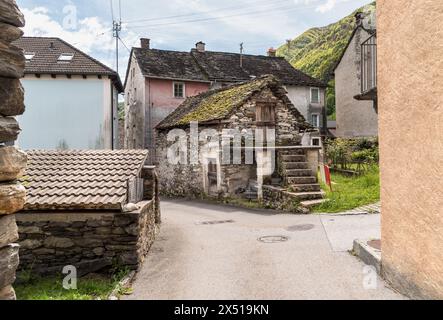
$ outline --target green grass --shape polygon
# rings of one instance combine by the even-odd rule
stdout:
[[[328,201],[314,208],[314,212],[321,213],[335,213],[354,209],[366,205],[375,203],[380,200],[380,176],[378,167],[375,166],[371,168],[363,175],[354,177],[348,177],[338,174],[332,174],[333,188],[333,192],[331,192],[327,186],[323,185],[322,187],[327,194]]]
[[[102,300],[106,300],[111,293],[118,285],[119,281],[125,277],[128,273],[126,270],[122,270],[111,276],[94,274],[78,279],[77,286],[77,290],[67,290],[63,288],[63,282],[62,278],[50,277],[52,278],[31,278],[26,281],[20,282],[14,286],[18,300]],[[129,290],[123,288],[119,288],[119,294],[126,294]]]

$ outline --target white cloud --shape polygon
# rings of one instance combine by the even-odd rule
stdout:
[[[335,8],[338,2],[339,3],[350,1],[351,0],[326,0],[326,2],[320,5],[316,8],[316,11],[323,13],[328,12]],[[306,0],[308,1],[310,0]]]

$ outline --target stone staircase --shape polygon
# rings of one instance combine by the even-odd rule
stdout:
[[[293,149],[280,154],[281,160],[281,174],[284,180],[284,184],[289,187],[292,195],[300,201],[302,206],[310,207],[316,204],[322,203],[324,200],[324,192],[322,191],[315,172],[310,169],[307,160],[305,152],[303,149]]]

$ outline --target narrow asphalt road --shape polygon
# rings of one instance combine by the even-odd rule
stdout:
[[[399,299],[403,297],[388,288],[383,281],[368,274],[364,264],[348,253],[355,238],[379,237],[379,215],[355,216],[281,215],[271,215],[255,211],[198,202],[177,200],[162,202],[163,222],[160,233],[133,285],[134,293],[124,299],[184,299],[188,300],[213,299]],[[282,236],[287,238],[287,242],[265,243],[257,239],[267,236]],[[204,224],[211,221],[215,224]]]

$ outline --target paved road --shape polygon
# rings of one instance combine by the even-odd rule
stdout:
[[[365,265],[347,252],[351,248],[354,238],[360,236],[377,238],[378,232],[379,216],[329,216],[271,215],[254,211],[210,204],[179,200],[181,201],[162,201],[163,224],[161,231],[134,284],[134,293],[125,299],[188,299],[192,300],[209,299],[398,299],[402,297],[389,289],[382,280],[376,279],[377,289],[365,289],[364,283],[368,278],[365,274]],[[275,243],[264,243],[257,240],[265,236],[283,236],[289,238],[287,242]],[[202,224],[203,222],[233,220],[227,223],[213,224]]]

